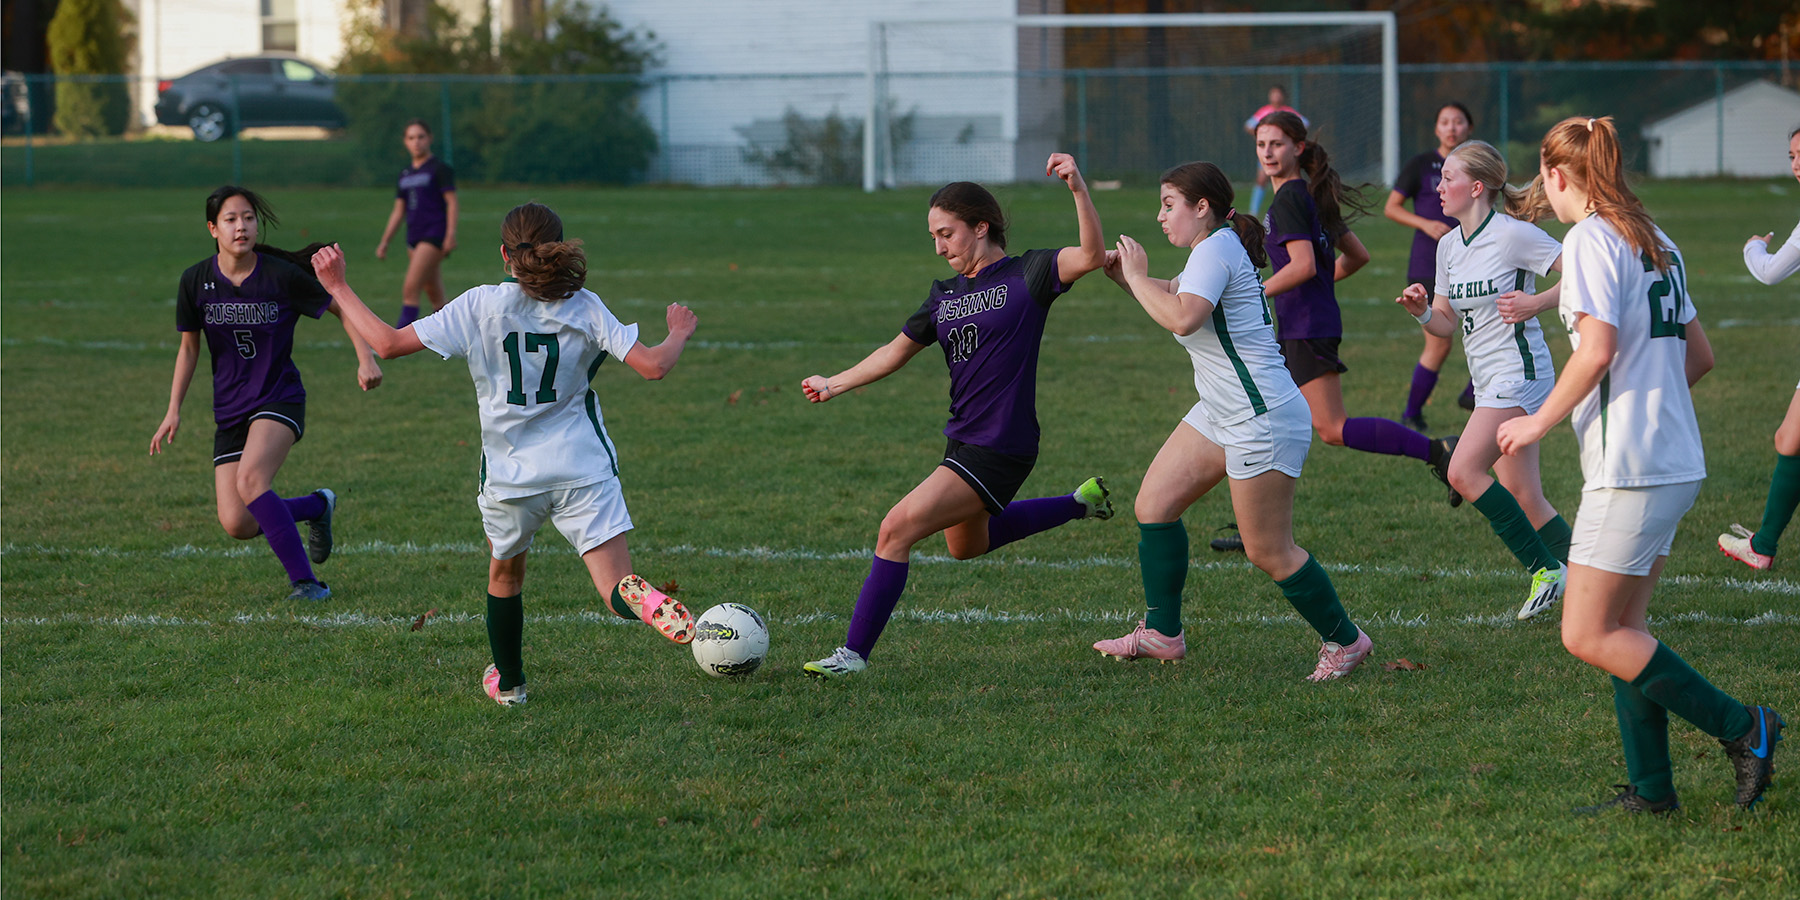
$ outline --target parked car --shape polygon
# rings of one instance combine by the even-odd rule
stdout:
[[[240,128],[279,125],[342,128],[346,123],[345,114],[335,101],[333,80],[321,67],[292,56],[273,55],[224,60],[158,85],[159,98],[155,108],[158,123],[166,125],[187,125],[198,141],[209,142],[227,137]]]

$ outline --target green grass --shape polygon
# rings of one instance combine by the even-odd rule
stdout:
[[[241,166],[241,183],[263,185],[370,185],[380,183],[405,163],[403,153],[390,160],[370,160],[355,142],[347,140],[265,140],[247,135],[236,148],[230,139],[207,144],[181,138],[107,139],[73,142],[36,140],[28,149],[23,139],[10,139],[0,153],[0,183],[11,189],[31,185],[81,188],[144,187],[186,187],[206,190],[234,180],[235,166]]]
[[[176,276],[209,252],[199,191],[7,192],[0,285],[3,794],[0,798],[0,892],[17,897],[265,896],[1778,897],[1800,895],[1795,782],[1784,776],[1754,816],[1731,808],[1729,770],[1713,741],[1677,722],[1672,741],[1684,811],[1672,822],[1569,816],[1624,776],[1606,677],[1562,651],[1553,622],[1512,623],[1527,579],[1472,509],[1451,510],[1421,465],[1315,445],[1296,504],[1297,538],[1325,563],[1383,662],[1409,658],[1421,672],[1366,667],[1344,683],[1308,685],[1316,641],[1262,574],[1203,545],[1232,514],[1222,491],[1185,517],[1196,548],[1185,613],[1194,656],[1179,666],[1122,665],[1087,647],[1124,631],[1141,611],[1131,517],[1073,524],[967,564],[946,561],[940,540],[920,545],[907,595],[867,674],[849,685],[803,680],[798,666],[839,643],[882,513],[935,465],[946,381],[933,351],[890,379],[817,408],[800,399],[799,379],[844,368],[892,336],[942,268],[923,228],[926,191],[464,190],[463,246],[444,269],[452,291],[499,277],[496,227],[503,210],[533,196],[555,205],[591,252],[591,286],[655,341],[667,302],[688,302],[701,316],[700,341],[659,384],[608,365],[596,381],[624,471],[637,569],[697,609],[731,599],[759,608],[774,626],[770,668],[742,684],[705,678],[681,649],[611,619],[561,537],[543,533],[526,585],[530,707],[501,711],[482,697],[484,556],[473,495],[478,426],[465,367],[421,357],[386,363],[388,384],[364,395],[336,320],[302,325],[296,355],[310,389],[309,430],[276,485],[290,496],[326,484],[340,491],[339,554],[321,568],[335,599],[298,608],[265,544],[224,537],[213,515],[208,380],[198,377],[172,454],[145,455],[168,396]],[[1755,285],[1740,265],[1741,241],[1792,221],[1793,183],[1649,184],[1644,196],[1681,248],[1721,365],[1695,390],[1712,476],[1682,530],[1652,609],[1659,635],[1732,694],[1800,715],[1794,670],[1799,587],[1785,570],[1755,575],[1711,549],[1722,526],[1759,516],[1771,462],[1770,436],[1792,392],[1800,325],[1790,288]],[[1129,299],[1095,275],[1058,303],[1045,340],[1041,376],[1042,461],[1021,496],[1063,492],[1098,471],[1127,511],[1151,456],[1193,398],[1187,357]],[[1403,273],[1407,233],[1378,220],[1358,229],[1377,261],[1342,287],[1351,414],[1397,414],[1418,348],[1417,328],[1390,303]],[[393,313],[404,264],[371,258],[391,200],[377,189],[273,192],[286,244],[339,238],[351,249],[351,281],[382,313]],[[1066,192],[1006,188],[1015,249],[1064,244],[1074,236]],[[1542,455],[1548,496],[1572,518],[1580,490],[1573,436],[1559,427]],[[1107,231],[1154,238],[1152,185],[1098,195]],[[1439,432],[1461,428],[1459,353],[1427,415]],[[1155,270],[1176,271],[1180,251],[1152,246]]]

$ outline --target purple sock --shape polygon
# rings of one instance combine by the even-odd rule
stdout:
[[[248,509],[258,523],[271,548],[286,570],[291,581],[313,580],[314,576],[302,541],[286,501],[270,490],[248,503]]]
[[[1428,437],[1390,420],[1372,417],[1347,418],[1342,429],[1344,446],[1366,452],[1407,456],[1423,461],[1430,461],[1430,441]]]
[[[1474,396],[1474,392],[1472,380],[1470,380],[1462,391],[1459,399],[1466,399],[1472,401]]]
[[[1412,418],[1420,416],[1423,408],[1438,380],[1438,372],[1429,369],[1422,365],[1416,365],[1414,371],[1403,418]]]
[[[908,563],[885,560],[877,556],[873,558],[871,571],[859,595],[846,635],[845,646],[867,659],[897,604],[904,589],[907,577]]]
[[[990,552],[1012,542],[1064,524],[1085,514],[1087,508],[1070,494],[1012,502],[1007,505],[1001,515],[990,518],[988,524]]]
[[[326,509],[326,504],[324,499],[316,493],[310,493],[301,497],[285,498],[284,501],[293,521],[313,521],[323,516]]]
[[[403,328],[415,321],[419,317],[420,307],[416,305],[403,305],[400,316],[395,325],[396,329]]]

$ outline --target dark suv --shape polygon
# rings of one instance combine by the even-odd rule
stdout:
[[[263,56],[224,60],[158,85],[159,97],[155,110],[158,122],[165,125],[188,125],[198,141],[208,142],[227,137],[239,128],[284,125],[315,126],[335,129],[345,127],[346,117],[333,98],[333,81],[320,67],[291,56]]]

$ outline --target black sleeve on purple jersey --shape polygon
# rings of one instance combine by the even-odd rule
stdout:
[[[1022,257],[1028,289],[1034,301],[1047,309],[1057,297],[1068,290],[1069,286],[1060,280],[1057,264],[1060,251],[1053,249],[1028,250]]]
[[[333,302],[331,296],[317,279],[310,273],[295,265],[289,264],[283,266],[283,277],[282,282],[287,302],[301,313],[313,318],[320,318]]]
[[[1285,184],[1282,190],[1277,191],[1269,210],[1269,236],[1282,244],[1295,239],[1313,240],[1316,225],[1301,196],[1305,188],[1289,189]]]
[[[902,331],[908,338],[923,345],[929,345],[937,342],[935,319],[938,304],[936,299],[940,288],[934,283],[928,298],[904,323]]]
[[[177,331],[182,332],[201,331],[204,327],[203,319],[197,300],[199,289],[198,283],[205,264],[201,263],[191,267],[183,273],[178,285],[178,293],[176,309]]]
[[[1421,154],[1410,158],[1405,164],[1399,174],[1392,189],[1407,198],[1416,198],[1420,191],[1420,175],[1425,163],[1425,155]]]
[[[456,189],[454,172],[451,166],[440,164],[438,171],[438,186],[441,193],[454,192]]]

